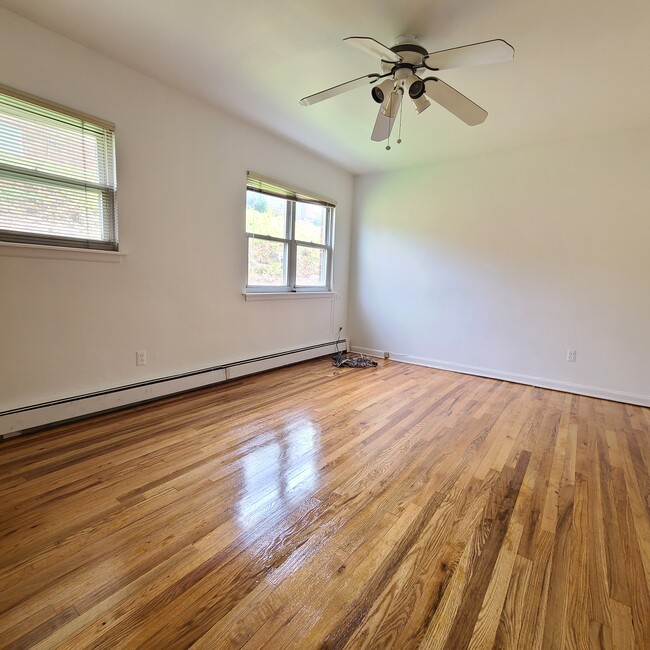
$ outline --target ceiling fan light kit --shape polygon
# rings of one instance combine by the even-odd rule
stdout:
[[[394,88],[394,81],[391,79],[385,79],[384,81],[374,86],[371,90],[371,95],[375,102],[382,104],[384,100],[386,95],[390,94]]]
[[[415,107],[416,112],[419,114],[431,105],[427,98],[423,96],[421,96],[412,100]]]
[[[395,119],[400,112],[403,97],[406,93],[419,114],[431,105],[431,99],[470,126],[482,123],[487,118],[487,112],[462,94],[431,73],[453,68],[509,61],[514,57],[514,48],[501,38],[430,53],[414,37],[400,36],[391,48],[369,37],[348,37],[343,40],[356,48],[379,59],[381,72],[366,75],[303,98],[299,104],[306,106],[320,102],[358,87],[371,85],[371,98],[380,105],[371,137],[372,141],[381,141],[389,139]]]

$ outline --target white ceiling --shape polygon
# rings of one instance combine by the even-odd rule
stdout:
[[[650,122],[650,2],[646,0],[548,0],[536,2],[517,0],[254,0],[225,2],[217,0],[0,0],[0,5],[118,61],[305,146],[356,173],[390,169],[635,127]],[[429,51],[500,37],[515,46],[515,62],[449,71],[439,75],[490,113],[485,124],[470,128],[435,104],[418,116],[410,104],[406,105],[403,116],[402,144],[386,151],[383,144],[369,141],[377,109],[365,87],[308,108],[297,105],[301,97],[378,69],[374,59],[342,42],[345,36],[370,36],[390,46],[400,33],[416,33]]]

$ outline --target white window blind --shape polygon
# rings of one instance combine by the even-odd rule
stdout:
[[[116,185],[113,125],[0,86],[0,240],[15,242],[110,250],[118,250],[116,210]]]
[[[336,204],[331,200],[317,195],[313,193],[295,189],[290,189],[277,182],[249,171],[247,174],[247,189],[280,198],[297,201],[304,203],[311,203],[328,207],[334,208]]]

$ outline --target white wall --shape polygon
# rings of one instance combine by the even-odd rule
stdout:
[[[64,38],[0,9],[0,82],[116,123],[119,222],[121,249],[128,254],[120,264],[70,260],[32,259],[0,256],[0,411],[7,409],[334,339],[339,325],[346,326],[349,246],[353,177],[333,165],[293,145],[107,59]],[[246,302],[242,295],[246,277],[244,223],[245,174],[248,169],[330,197],[338,201],[334,265],[337,300],[317,299]],[[147,366],[135,367],[135,349],[147,349]],[[228,83],[228,79],[206,79],[204,83]]]
[[[413,361],[642,403],[650,403],[650,128],[594,140],[551,145],[393,173],[366,176],[357,179],[355,201],[358,220],[353,229],[350,330],[353,348],[388,352]],[[577,363],[566,363],[567,348],[577,349]]]

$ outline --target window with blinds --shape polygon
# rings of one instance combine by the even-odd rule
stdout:
[[[116,210],[116,188],[114,138],[114,125],[49,103],[0,85],[0,240],[9,242],[52,245],[90,249],[118,250]]]
[[[247,178],[246,207],[246,233],[248,244],[248,273],[247,290],[255,292],[290,291],[331,291],[333,222],[335,204],[327,199],[286,187],[281,184],[249,172]]]

